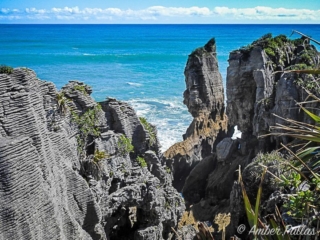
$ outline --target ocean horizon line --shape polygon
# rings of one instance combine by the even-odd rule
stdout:
[[[197,25],[205,26],[216,25],[241,25],[245,26],[256,25],[254,26],[260,25],[264,26],[273,25],[281,26],[281,25],[285,26],[292,25],[320,25],[320,23],[0,23],[0,25],[134,25],[163,25],[176,25],[174,26],[181,25],[188,25],[192,26]]]

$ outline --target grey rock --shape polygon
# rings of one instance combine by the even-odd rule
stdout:
[[[213,171],[216,165],[217,161],[216,162],[216,157],[212,155],[207,157],[197,164],[192,170],[187,178],[183,188],[182,191],[183,196],[187,204],[188,205],[192,204],[197,203],[203,198],[205,197],[205,191],[209,174]]]
[[[167,161],[167,165],[171,167],[174,176],[173,185],[179,191],[181,191],[186,179],[193,167],[199,163],[204,158],[209,155],[214,151],[216,144],[226,136],[227,124],[227,119],[225,115],[224,94],[222,78],[219,72],[216,50],[215,40],[211,39],[204,47],[197,49],[190,54],[185,69],[185,75],[186,89],[184,93],[184,103],[194,118],[183,137],[184,141],[178,143],[169,148],[164,154]]]
[[[224,96],[222,78],[218,66],[218,62],[216,58],[216,47],[215,40],[211,39],[204,47],[196,50],[189,55],[189,58],[185,69],[186,83],[187,88],[184,93],[184,103],[194,118],[198,116],[203,112],[208,112],[213,114],[212,118],[216,120],[216,115],[220,115],[218,119],[223,118],[224,108]]]
[[[61,92],[68,98],[73,100],[74,105],[75,109],[79,112],[84,112],[90,108],[94,107],[97,103],[89,96],[92,92],[92,91],[91,87],[82,82],[76,81],[70,81],[68,84],[63,87],[62,86]],[[82,90],[77,90],[79,89],[84,89]]]
[[[194,227],[190,225],[185,225],[187,226],[183,226],[180,230],[179,228],[178,234],[180,238],[179,239],[176,235],[174,239],[177,240],[181,239],[186,240],[193,240],[197,239],[196,235],[197,233],[196,229]]]
[[[226,79],[227,109],[228,122],[224,126],[220,120],[220,128],[214,128],[219,123],[218,114],[213,111],[214,121],[210,127],[223,131],[224,127],[228,128],[227,137],[218,134],[212,137],[212,142],[205,142],[209,138],[201,134],[198,127],[205,128],[205,122],[200,120],[205,113],[210,111],[210,107],[215,106],[214,102],[219,100],[211,97],[207,90],[210,85],[203,82],[201,80],[210,78],[207,70],[213,65],[214,60],[206,61],[209,57],[206,47],[198,49],[189,56],[186,71],[186,77],[187,89],[184,94],[184,102],[194,118],[184,137],[185,141],[171,147],[164,155],[169,159],[173,159],[172,167],[174,172],[174,185],[178,190],[182,189],[186,201],[187,207],[191,207],[196,219],[202,221],[212,221],[213,217],[220,213],[231,213],[231,223],[227,230],[227,238],[234,235],[236,227],[247,221],[245,215],[240,188],[237,182],[239,165],[242,172],[244,181],[249,198],[254,202],[259,185],[262,168],[254,158],[260,152],[269,152],[280,147],[280,143],[286,143],[291,140],[286,137],[279,137],[269,136],[261,139],[260,136],[270,132],[270,127],[278,123],[285,124],[283,119],[277,118],[274,114],[282,117],[313,124],[312,120],[300,111],[296,103],[306,100],[307,94],[297,83],[297,76],[292,73],[283,73],[278,71],[299,67],[301,63],[318,67],[320,56],[316,49],[307,43],[302,47],[288,41],[274,49],[274,56],[264,49],[269,42],[261,38],[248,47],[230,53]],[[269,211],[274,205],[278,198],[268,198],[279,189],[272,176],[267,173],[263,186],[263,211]],[[273,174],[278,176],[282,173],[278,163],[270,162],[264,163]],[[242,133],[242,137],[233,142],[230,138],[236,125]],[[301,74],[300,84],[310,83],[315,80],[313,77]],[[207,161],[211,155],[218,155],[213,159],[214,164],[210,165]],[[319,104],[312,103],[307,106],[313,109],[319,108]],[[302,53],[311,56],[307,60],[302,58]],[[214,78],[218,80],[216,73],[211,73]],[[203,137],[189,139],[195,135]],[[194,151],[189,151],[189,146],[193,147]],[[318,90],[310,90],[317,94]]]
[[[166,172],[164,163],[156,150],[159,144],[150,145],[148,141],[148,133],[143,127],[133,109],[128,105],[114,99],[101,103],[102,109],[97,114],[97,126],[102,133],[98,136],[88,136],[86,150],[80,154],[77,149],[77,137],[80,130],[70,115],[70,110],[80,115],[98,105],[90,96],[91,90],[87,85],[74,81],[62,88],[62,93],[70,100],[66,103],[69,109],[65,114],[60,111],[57,100],[57,91],[52,83],[40,81],[31,69],[15,69],[11,75],[0,74],[0,239],[100,239],[168,239],[172,235],[171,228],[176,226],[185,208],[181,197],[171,184],[171,175]],[[132,153],[120,153],[118,142],[122,134],[132,141],[136,150]],[[141,168],[135,160],[138,155],[145,156],[152,168]],[[94,159],[97,151],[106,152],[103,159]]]
[[[159,158],[157,156],[155,152],[149,150],[145,152],[145,159],[148,165],[148,167],[151,173],[160,180],[161,183],[168,183],[172,181],[171,175],[169,175],[167,171],[169,170],[170,171],[168,167],[164,167],[161,162]]]
[[[271,96],[273,88],[274,78],[272,66],[268,63],[267,56],[261,47],[255,47],[248,53],[248,57],[240,52],[234,52],[230,54],[229,61],[229,66],[227,70],[227,83],[226,81],[227,89],[226,91],[227,95],[227,113],[229,120],[229,124],[234,126],[237,125],[244,135],[252,133],[252,127],[253,123],[255,102]]]
[[[218,162],[225,162],[232,154],[237,148],[237,141],[233,140],[230,138],[225,138],[220,142],[219,142],[216,148],[217,158]]]
[[[144,229],[138,230],[135,234],[134,239],[141,240],[158,239],[162,239],[162,235],[161,237],[162,231],[162,225],[155,227],[148,227]]]
[[[4,116],[1,120],[0,181],[0,223],[0,239],[105,239],[105,234],[98,231],[102,215],[99,207],[85,180],[72,168],[79,165],[75,145],[75,140],[68,132],[69,128],[58,132],[49,132],[47,126],[46,112],[55,101],[56,90],[51,83],[39,81],[33,71],[26,69],[15,69],[11,75],[0,75],[0,88],[5,89],[0,96],[0,108]],[[16,91],[24,88],[23,92]]]
[[[110,126],[115,132],[125,134],[128,138],[132,139],[132,143],[135,149],[135,154],[141,154],[148,150],[149,148],[154,151],[159,152],[159,143],[156,137],[156,141],[152,146],[150,143],[150,137],[148,132],[144,128],[136,114],[134,110],[129,104],[110,98],[106,101],[101,103],[102,108],[105,113],[106,111],[106,117],[108,122]]]

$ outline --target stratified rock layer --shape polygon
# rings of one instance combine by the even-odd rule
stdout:
[[[216,143],[223,137],[227,127],[227,119],[224,112],[224,95],[222,78],[218,68],[215,40],[211,39],[204,47],[197,49],[189,55],[188,61],[185,70],[186,89],[184,93],[184,103],[194,118],[192,122],[183,137],[184,141],[176,144],[169,148],[164,154],[167,160],[167,164],[172,167],[174,178],[173,185],[181,192],[186,179],[193,167],[205,157],[212,153]]]
[[[239,225],[247,222],[243,208],[242,195],[238,181],[238,170],[242,168],[243,177],[248,183],[247,190],[249,197],[255,198],[257,187],[253,182],[257,179],[255,169],[260,169],[255,157],[259,152],[269,152],[280,147],[280,143],[285,143],[291,140],[284,137],[277,137],[271,136],[258,138],[262,135],[270,133],[269,128],[277,123],[284,123],[283,119],[276,117],[275,114],[283,118],[312,123],[310,119],[300,111],[296,103],[304,101],[308,94],[301,86],[305,87],[313,93],[318,94],[320,90],[313,76],[291,72],[287,72],[283,70],[298,69],[319,66],[320,55],[307,39],[288,40],[283,34],[273,39],[270,35],[266,35],[249,46],[230,53],[226,85],[227,101],[228,130],[227,137],[223,139],[216,133],[225,129],[227,124],[222,122],[225,117],[216,113],[224,113],[217,98],[212,98],[208,91],[203,90],[212,77],[219,79],[215,73],[207,74],[206,70],[215,65],[213,60],[207,61],[210,55],[205,48],[200,48],[190,55],[187,63],[186,72],[187,89],[184,95],[186,103],[194,119],[185,136],[185,141],[170,148],[165,154],[175,160],[173,167],[176,177],[184,176],[179,172],[187,170],[188,176],[178,179],[184,182],[178,185],[178,191],[183,184],[182,192],[188,208],[190,207],[196,220],[212,222],[215,216],[220,213],[231,213],[231,222],[227,229],[227,237],[236,234],[235,230]],[[214,144],[210,145],[209,151],[203,151],[206,142],[198,140],[207,138],[190,138],[192,131],[202,136],[196,126],[197,121],[204,113],[208,112],[207,106],[212,107],[213,121],[210,127],[211,133],[215,132],[217,137]],[[266,200],[278,188],[269,182],[262,200]],[[235,125],[242,133],[241,139],[231,139]],[[218,83],[214,96],[221,96],[224,92]],[[186,153],[198,153],[199,147],[202,153],[196,159]],[[190,146],[195,146],[193,151],[174,151],[180,147],[185,150]],[[202,160],[190,168],[190,159]],[[270,169],[278,176],[278,172],[270,165]],[[315,102],[311,108],[320,108]],[[206,128],[204,123],[201,127]]]
[[[73,81],[63,88],[59,96],[53,84],[39,80],[33,71],[28,69],[15,69],[12,74],[0,74],[0,239],[39,239],[43,240],[63,239],[167,239],[171,237],[171,227],[175,227],[179,217],[185,209],[181,197],[171,185],[171,175],[166,172],[163,162],[159,159],[157,142],[149,143],[149,133],[143,126],[132,108],[127,104],[112,99],[102,102],[99,110],[96,102],[90,97],[91,89],[83,83]],[[79,132],[84,131],[73,119],[76,113],[79,117],[91,109],[98,109],[96,115],[97,119],[95,128],[99,129],[100,135],[89,134],[86,139],[84,152],[79,153]],[[124,134],[134,147],[134,152],[120,152],[119,140]],[[137,156],[146,158],[147,167],[141,167],[136,160]],[[98,159],[95,154],[104,152],[103,159]]]

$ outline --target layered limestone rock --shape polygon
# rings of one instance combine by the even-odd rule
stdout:
[[[238,169],[242,169],[244,179],[248,182],[247,191],[249,196],[255,198],[257,187],[252,183],[256,177],[253,169],[257,169],[256,155],[260,152],[268,152],[278,148],[281,142],[286,143],[289,139],[282,137],[278,138],[271,136],[263,138],[258,138],[262,135],[270,133],[269,128],[277,123],[285,123],[282,119],[275,116],[275,114],[281,117],[311,123],[310,119],[300,111],[296,103],[306,100],[307,94],[303,87],[318,95],[320,89],[313,76],[306,74],[299,74],[292,72],[286,72],[286,70],[296,69],[319,66],[320,56],[314,46],[310,45],[307,39],[288,40],[285,36],[281,35],[275,38],[270,35],[266,35],[248,46],[230,53],[227,75],[226,89],[227,95],[228,137],[217,141],[210,150],[201,156],[201,162],[194,166],[186,178],[182,191],[187,207],[190,207],[196,220],[212,222],[216,214],[231,213],[231,222],[227,229],[227,237],[236,234],[235,230],[238,225],[247,222],[243,208],[242,195],[238,181]],[[184,95],[190,111],[196,120],[204,112],[205,106],[215,106],[211,101],[198,97],[198,82],[193,88],[189,88]],[[208,55],[207,51],[203,49],[196,51],[199,56],[193,55],[189,57],[187,66],[192,66],[190,60],[197,62],[193,59],[206,59]],[[204,74],[200,70],[203,65],[199,64],[197,70],[187,72],[187,80],[189,75],[196,79],[203,79]],[[174,165],[174,170],[185,167],[187,162],[183,157],[188,154],[178,153],[174,159],[184,159],[182,163]],[[268,181],[266,188],[266,195],[271,195],[278,189]],[[241,139],[231,139],[236,124],[242,133]],[[215,122],[210,126],[215,126],[223,118],[215,118]],[[278,176],[279,171],[270,165],[270,169]],[[195,137],[194,146],[202,146]],[[208,96],[205,91],[200,96]],[[315,102],[312,107],[319,108]],[[186,146],[180,143],[176,146]],[[192,145],[191,140],[187,146]],[[269,196],[263,196],[266,200]]]
[[[98,105],[90,96],[91,90],[87,85],[77,82],[71,82],[58,93],[53,84],[38,79],[32,70],[20,68],[14,70],[12,74],[0,74],[0,239],[137,239],[168,239],[172,236],[171,227],[175,227],[179,218],[184,210],[184,205],[180,196],[171,184],[171,175],[167,173],[163,161],[159,158],[157,141],[150,142],[150,132],[146,129],[130,106],[112,98]],[[129,148],[132,142],[133,152]],[[136,161],[139,155],[140,161]]]
[[[172,169],[174,178],[173,185],[181,192],[186,178],[195,165],[204,158],[212,153],[217,142],[224,137],[227,129],[227,119],[225,115],[224,94],[222,78],[218,66],[215,40],[211,39],[204,47],[197,49],[189,55],[187,64],[185,68],[185,72],[186,89],[184,93],[184,103],[193,117],[193,120],[183,137],[184,141],[176,144],[169,148],[164,154],[168,164]]]
[[[229,66],[227,72],[227,113],[229,120],[230,128],[237,125],[239,130],[243,133],[242,140],[253,136],[258,137],[269,132],[269,127],[273,126],[277,123],[283,123],[282,120],[274,115],[275,114],[285,118],[307,122],[311,122],[306,116],[300,113],[296,103],[304,101],[308,94],[299,86],[303,86],[312,91],[318,91],[315,86],[316,84],[312,76],[305,74],[286,73],[285,70],[298,70],[316,66],[320,63],[319,55],[314,46],[310,45],[308,39],[303,39],[289,40],[284,35],[280,35],[274,38],[270,35],[266,35],[247,47],[231,52],[229,59]],[[270,138],[260,139],[256,151],[270,151],[276,147],[276,139]]]

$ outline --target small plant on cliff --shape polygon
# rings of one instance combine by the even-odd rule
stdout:
[[[142,117],[139,117],[139,119],[144,128],[149,134],[149,146],[151,146],[155,144],[156,142],[156,134],[155,127],[150,124],[146,119],[147,118]]]
[[[144,158],[139,156],[138,156],[136,160],[137,160],[137,161],[141,167],[147,167],[147,164]]]
[[[68,107],[68,103],[70,100],[63,94],[65,93],[58,93],[56,98],[58,107],[58,110],[62,113],[60,114],[65,115],[67,112],[69,108]]]
[[[131,140],[124,135],[121,135],[118,141],[118,148],[119,152],[121,155],[125,155],[129,153],[134,151],[134,146],[132,144]]]
[[[320,143],[320,117],[309,110],[303,105],[317,102],[320,103],[320,99],[305,89],[306,92],[310,94],[307,99],[313,99],[303,103],[298,103],[301,110],[313,120],[314,124],[305,123],[289,119],[285,119],[278,116],[285,124],[278,124],[275,126],[271,127],[272,133],[267,135],[282,136],[280,137],[286,136],[295,139],[295,145],[297,145],[297,139],[300,139],[303,147],[297,150],[294,148],[290,149],[290,144],[281,146],[291,155],[291,160],[285,163],[292,169],[288,176],[281,176],[282,184],[289,191],[288,198],[283,205],[286,209],[286,213],[296,220],[304,224],[315,224],[315,220],[318,226],[320,226],[320,216],[314,213],[319,212],[320,206],[320,148],[318,144]]]
[[[102,162],[100,161],[104,159],[107,158],[107,155],[105,151],[103,151],[95,150],[94,155],[93,161],[96,163]]]
[[[87,89],[87,85],[83,84],[85,85],[75,85],[73,89],[79,91],[84,94],[87,95],[88,94]]]
[[[100,136],[100,131],[98,125],[99,124],[98,119],[98,115],[101,110],[101,107],[98,103],[94,108],[90,109],[87,110],[87,111],[80,115],[72,111],[71,110],[72,117],[72,121],[74,121],[77,125],[79,129],[79,136],[77,137],[78,141],[78,147],[79,151],[83,150],[86,146],[88,139],[89,136],[96,137]]]
[[[1,65],[0,68],[0,74],[9,74],[13,73],[13,68],[9,66],[3,65]]]

